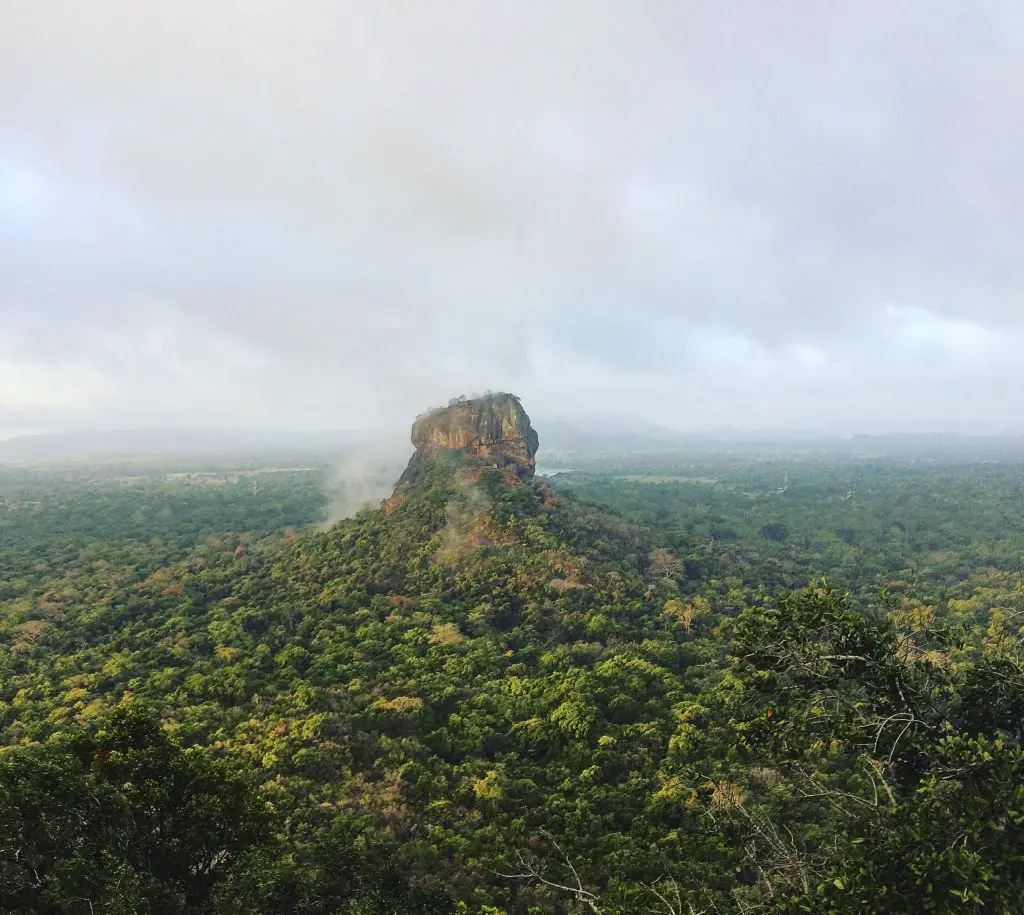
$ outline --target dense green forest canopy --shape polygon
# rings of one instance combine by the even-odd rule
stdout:
[[[609,508],[644,527],[653,541],[684,560],[690,592],[716,595],[716,608],[737,610],[759,592],[771,594],[802,588],[824,575],[835,588],[849,591],[863,608],[876,606],[882,593],[934,608],[942,617],[974,628],[988,625],[991,610],[1021,610],[1019,587],[1024,559],[1024,462],[951,462],[940,459],[861,460],[820,456],[764,459],[722,456],[712,459],[642,458],[591,463],[585,470],[554,476],[555,488]]]
[[[723,458],[620,459],[530,483],[453,458],[434,461],[408,492],[327,528],[329,466],[159,472],[149,469],[4,470],[0,475],[0,797],[0,909],[29,912],[882,912],[1015,912],[1022,894],[1024,683],[1021,663],[1024,478],[1015,464]]]

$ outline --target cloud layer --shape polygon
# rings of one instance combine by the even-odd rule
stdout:
[[[795,427],[847,432],[898,429],[1021,431],[1019,355],[1024,338],[1024,13],[1018,3],[867,0],[847,7],[812,2],[687,4],[657,0],[412,4],[395,0],[142,4],[127,0],[8,4],[0,33],[0,428],[222,426],[357,429],[402,426],[425,406],[485,388],[516,390],[536,416],[631,412],[674,428]]]

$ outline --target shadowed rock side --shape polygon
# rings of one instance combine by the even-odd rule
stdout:
[[[415,482],[425,462],[435,459],[446,452],[457,452],[482,463],[512,470],[521,478],[532,479],[535,469],[535,457],[539,443],[538,436],[518,398],[512,394],[498,393],[474,399],[458,401],[419,417],[413,424],[411,438],[416,450],[399,481],[399,485]]]

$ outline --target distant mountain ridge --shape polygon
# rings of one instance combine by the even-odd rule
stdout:
[[[843,436],[800,431],[744,431],[726,427],[707,433],[683,433],[659,427],[647,432],[610,430],[599,425],[586,426],[563,422],[539,424],[548,460],[553,455],[568,456],[684,453],[711,454],[778,454],[813,453],[873,457],[889,455],[931,457],[948,455],[964,458],[1006,458],[1024,455],[1024,436],[985,436],[956,433],[890,433]]]
[[[707,433],[683,433],[636,418],[611,417],[606,421],[598,417],[579,421],[538,421],[534,424],[544,444],[545,457],[562,456],[682,453],[819,453],[872,456],[899,455],[988,457],[1009,458],[1024,455],[1024,436],[971,435],[958,433],[894,433],[830,436],[811,432],[762,430],[747,432],[726,426]],[[338,431],[168,430],[90,430],[19,435],[0,441],[0,463],[20,463],[179,457],[239,457],[247,455],[322,455],[331,457],[369,449],[381,453],[409,455],[408,437],[399,433]]]

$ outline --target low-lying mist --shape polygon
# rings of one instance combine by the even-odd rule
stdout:
[[[380,446],[357,451],[345,456],[333,465],[326,478],[327,510],[327,524],[333,524],[353,516],[363,507],[372,507],[391,494],[409,456],[409,448],[406,444],[405,448]]]

